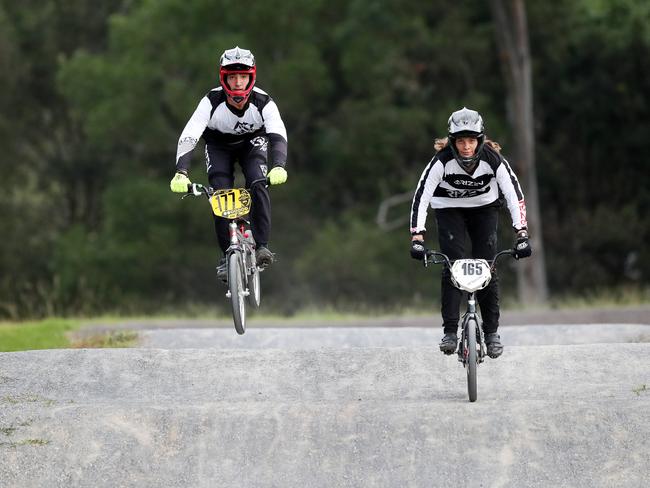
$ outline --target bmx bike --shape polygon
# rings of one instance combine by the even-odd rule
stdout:
[[[505,255],[515,256],[515,249],[507,249],[497,253],[491,261],[483,259],[459,259],[452,261],[444,254],[437,251],[429,250],[425,253],[424,264],[425,268],[430,264],[442,264],[450,269],[451,277],[451,283],[458,289],[467,293],[467,309],[462,319],[461,334],[457,352],[458,358],[466,370],[469,401],[474,403],[477,399],[477,370],[478,364],[482,363],[487,353],[482,324],[476,305],[476,292],[486,287],[492,279],[492,275],[496,268],[497,259]]]
[[[250,230],[250,223],[243,217],[250,212],[252,202],[250,193],[245,189],[239,188],[215,190],[200,184],[189,184],[187,196],[207,196],[214,215],[230,220],[229,227],[230,244],[226,252],[226,269],[227,289],[226,296],[231,302],[233,319],[236,332],[241,335],[245,333],[246,327],[246,303],[255,308],[259,307],[261,299],[260,274],[264,268],[257,265],[255,252],[256,246]]]

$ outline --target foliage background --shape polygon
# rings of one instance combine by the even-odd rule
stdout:
[[[26,0],[19,2],[0,0],[0,197],[2,240],[0,259],[0,319],[99,313],[157,313],[187,309],[189,305],[222,303],[213,272],[218,257],[208,207],[198,200],[182,200],[168,191],[179,133],[202,96],[217,83],[218,55],[235,44],[253,50],[258,61],[258,84],[277,101],[289,132],[289,182],[272,190],[274,224],[271,244],[280,259],[264,276],[265,310],[289,314],[310,307],[375,310],[427,306],[437,294],[438,274],[426,273],[408,258],[407,204],[393,211],[404,219],[403,228],[383,232],[374,221],[379,203],[389,196],[413,190],[421,172],[433,154],[433,138],[444,135],[448,113],[464,105],[480,110],[486,120],[488,135],[502,144],[506,155],[512,143],[506,121],[505,91],[487,1],[444,2],[280,0],[234,4],[220,0]],[[650,5],[644,0],[562,0],[527,3],[533,70],[539,189],[550,291],[553,297],[648,287],[650,272],[650,177],[646,159],[650,92]],[[205,183],[202,147],[196,148],[191,177]],[[506,265],[501,275],[506,294],[512,293],[514,277]],[[506,212],[501,225],[502,244],[508,245],[512,237]],[[429,243],[435,245],[435,224],[430,220]]]

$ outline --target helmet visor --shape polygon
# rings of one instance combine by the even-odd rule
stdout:
[[[242,49],[238,47],[234,47],[236,48],[225,50],[220,59],[220,66],[224,67],[240,65],[249,68],[253,68],[255,65],[255,59],[251,51],[246,49]]]
[[[448,123],[448,132],[450,136],[457,137],[465,136],[476,137],[480,137],[483,133],[484,128],[482,118],[478,112],[465,108],[462,109],[451,114]]]

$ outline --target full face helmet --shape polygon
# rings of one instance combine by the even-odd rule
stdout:
[[[224,90],[234,101],[238,103],[248,98],[255,84],[256,76],[256,72],[255,59],[250,50],[243,49],[236,47],[225,51],[220,58],[220,83]],[[249,81],[246,87],[242,90],[231,89],[227,82],[227,76],[230,74],[249,74]]]
[[[471,168],[478,161],[480,152],[485,142],[484,127],[483,120],[480,114],[476,111],[464,107],[462,109],[452,113],[448,121],[448,137],[452,152],[456,160],[466,169]],[[458,152],[456,145],[456,140],[461,137],[472,137],[478,139],[478,144],[474,154],[470,157],[462,157]]]

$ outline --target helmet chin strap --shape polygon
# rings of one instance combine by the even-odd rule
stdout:
[[[228,95],[228,99],[233,103],[238,104],[245,102],[249,99],[249,95],[244,96],[240,95]]]
[[[462,164],[463,168],[466,172],[471,173],[476,169],[478,165],[478,161],[474,161],[467,165],[466,164]]]

